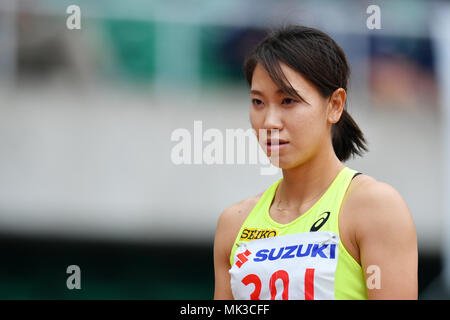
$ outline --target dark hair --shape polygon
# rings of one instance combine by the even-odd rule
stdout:
[[[301,74],[315,86],[323,97],[329,97],[336,89],[341,88],[347,91],[347,83],[351,72],[344,52],[334,40],[322,31],[309,27],[294,25],[286,25],[270,31],[265,37],[246,57],[244,64],[244,70],[247,83],[251,86],[252,76],[257,63],[261,63],[275,83],[287,94],[302,100],[285,76],[280,66],[281,61]],[[356,154],[361,156],[363,151],[368,151],[363,133],[345,108],[346,103],[339,121],[332,126],[332,144],[335,152],[340,161],[345,161]]]

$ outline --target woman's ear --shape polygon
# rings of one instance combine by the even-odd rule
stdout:
[[[346,100],[346,91],[342,88],[337,88],[332,94],[329,99],[327,111],[327,119],[329,123],[337,123],[339,120],[343,112]]]

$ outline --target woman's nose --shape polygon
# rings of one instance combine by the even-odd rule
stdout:
[[[281,113],[280,112],[276,106],[269,106],[266,110],[263,126],[264,129],[269,130],[275,129],[277,130],[281,130],[283,126],[282,117]]]

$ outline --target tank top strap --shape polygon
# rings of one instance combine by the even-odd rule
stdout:
[[[280,179],[271,184],[263,193],[258,201],[244,221],[234,242],[231,250],[230,257],[230,265],[233,265],[234,255],[238,245],[239,239],[241,237],[242,233],[246,226],[253,225],[260,225],[260,221],[264,219],[264,213],[267,209],[268,211],[276,191],[279,184],[282,180],[282,177]]]
[[[338,222],[340,212],[345,195],[352,180],[359,172],[348,167],[345,167],[333,185],[327,192],[327,197],[321,205],[322,207],[321,211],[326,211],[331,212],[330,219],[328,226],[328,230],[335,232],[337,234],[339,234],[339,227]]]
[[[270,185],[270,187],[266,189],[266,190],[260,198],[257,203],[252,210],[243,225],[253,220],[259,220],[263,219],[263,214],[268,211],[273,200],[277,189],[280,183],[283,179],[284,178],[280,178],[280,179]]]

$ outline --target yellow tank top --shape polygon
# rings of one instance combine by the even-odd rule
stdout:
[[[276,190],[282,178],[275,182],[266,190],[244,222],[235,240],[230,256],[230,264],[231,286],[235,299],[367,299],[364,273],[361,266],[348,252],[340,240],[338,217],[343,199],[350,182],[358,172],[345,166],[335,178],[324,194],[309,210],[290,223],[284,224],[277,223],[270,217],[269,212]]]

